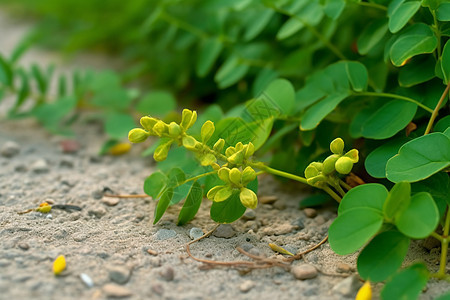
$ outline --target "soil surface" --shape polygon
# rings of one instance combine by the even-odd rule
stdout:
[[[205,200],[197,217],[186,226],[175,226],[180,206],[171,207],[157,225],[151,225],[155,203],[151,198],[118,199],[106,197],[105,193],[128,194],[142,194],[143,180],[156,169],[150,158],[142,158],[140,145],[124,156],[101,156],[97,154],[104,140],[100,125],[82,121],[74,128],[79,146],[71,152],[67,147],[66,138],[52,136],[31,120],[11,121],[2,120],[0,126],[0,299],[107,299],[111,298],[146,299],[353,299],[362,284],[356,272],[356,255],[340,256],[334,254],[327,243],[284,268],[280,267],[261,269],[236,268],[205,265],[190,258],[186,251],[186,243],[216,226],[209,218],[209,201]],[[243,218],[230,225],[221,225],[211,236],[191,245],[192,254],[199,258],[217,261],[255,261],[238,251],[237,247],[259,257],[283,259],[289,256],[274,253],[267,244],[274,243],[294,253],[309,249],[326,237],[328,228],[336,216],[336,210],[333,206],[316,209],[299,210],[299,203],[306,193],[292,185],[284,185],[269,176],[260,177],[260,205],[253,211],[247,211]],[[0,35],[7,36],[8,45],[0,44],[0,50],[3,54],[11,52],[12,46],[25,31],[0,14]],[[439,257],[435,248],[430,253],[416,243],[412,243],[409,262],[424,258],[431,269],[436,269]],[[60,205],[77,205],[81,211],[53,209],[47,214],[32,212],[25,214],[18,213],[37,206],[45,201]],[[448,283],[431,280],[421,299],[430,299],[450,289]],[[52,271],[53,260],[60,255],[64,255],[68,266],[61,275],[55,276]],[[44,51],[31,51],[24,61],[48,62],[53,59]],[[380,290],[377,285],[374,293]]]

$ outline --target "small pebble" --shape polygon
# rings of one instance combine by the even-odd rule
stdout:
[[[359,281],[356,275],[350,277],[348,277],[338,283],[332,288],[332,292],[340,294],[347,297],[354,297],[361,286],[362,285]]]
[[[315,209],[311,208],[306,208],[304,209],[303,210],[304,214],[309,218],[313,218],[317,216],[317,211]]]
[[[39,159],[37,160],[31,164],[30,169],[35,173],[45,173],[49,171],[49,167],[47,162],[43,159]]]
[[[88,214],[91,215],[96,216],[94,217],[100,218],[105,215],[107,211],[106,210],[103,206],[95,206],[88,210]]]
[[[175,272],[173,268],[169,266],[162,269],[159,273],[162,278],[167,281],[173,281],[173,280],[175,276]]]
[[[278,210],[284,210],[286,207],[286,202],[284,200],[280,199],[273,203],[273,207]]]
[[[10,158],[16,155],[20,152],[20,146],[16,143],[12,141],[7,141],[7,142],[3,144],[2,148],[0,150],[0,154],[5,157]]]
[[[352,271],[352,270],[351,266],[345,263],[338,263],[336,268],[337,272],[342,273],[347,273]]]
[[[77,152],[80,148],[80,143],[75,140],[64,140],[60,142],[60,146],[63,153],[65,153],[72,154]]]
[[[154,293],[161,296],[164,292],[164,289],[162,285],[158,283],[154,283],[156,284],[152,284],[151,289]]]
[[[119,202],[119,198],[107,197],[103,197],[101,201],[105,204],[109,206],[116,206]]]
[[[320,215],[316,216],[318,217],[314,217],[316,218],[314,219],[317,225],[323,225],[326,221],[324,217]]]
[[[277,196],[263,196],[259,198],[259,202],[262,204],[271,204],[275,202],[278,198]]]
[[[246,293],[256,286],[256,283],[254,281],[250,280],[246,280],[240,284],[239,289],[241,292]]]
[[[121,298],[128,297],[132,295],[132,293],[128,288],[115,284],[105,284],[102,289],[103,289],[103,291],[108,297],[117,298]]]
[[[314,278],[317,276],[318,272],[316,268],[312,265],[308,264],[300,264],[302,265],[297,265],[293,267],[292,266],[291,272],[294,276],[297,279],[302,280]]]
[[[260,251],[257,247],[252,247],[254,248],[251,248],[248,252],[253,255],[257,256],[261,256],[261,252]]]
[[[189,234],[190,238],[194,240],[195,239],[202,237],[204,234],[203,230],[199,228],[194,227],[190,229]]]
[[[24,250],[28,250],[30,248],[29,244],[25,243],[21,242],[23,243],[19,243],[18,246],[20,249]]]
[[[158,252],[149,248],[149,249],[146,250],[147,253],[153,256],[157,256],[158,254]]]
[[[256,217],[256,212],[252,209],[247,209],[243,216],[242,217],[243,220],[254,220]]]
[[[295,220],[290,224],[293,225],[296,230],[301,230],[305,228],[305,226],[302,220],[302,218],[299,218]]]
[[[94,285],[94,283],[90,276],[85,273],[81,273],[80,276],[80,278],[85,285],[90,288],[92,288]]]
[[[28,170],[26,165],[21,163],[17,165],[16,165],[14,169],[17,172],[26,172]]]
[[[250,243],[246,242],[243,243],[238,246],[245,251],[247,252],[253,248],[254,248],[254,245]]]
[[[158,240],[166,240],[175,237],[177,234],[174,230],[164,229],[160,229],[156,232],[155,237]]]
[[[59,167],[72,168],[74,167],[74,162],[72,158],[65,157],[61,159],[59,165],[61,166]]]
[[[96,189],[98,190],[94,190],[91,194],[93,198],[99,200],[97,199],[102,199],[103,197],[103,193],[104,195],[103,189]]]
[[[234,236],[236,232],[230,224],[222,224],[218,226],[218,228],[214,231],[213,235],[216,237],[221,238],[230,238]]]
[[[109,274],[109,278],[113,281],[119,284],[124,284],[128,282],[130,278],[131,274],[130,270],[127,267],[114,265],[107,267],[107,269]]]

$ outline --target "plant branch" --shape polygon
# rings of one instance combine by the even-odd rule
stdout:
[[[274,169],[264,165],[264,166],[257,165],[256,167],[261,169],[261,170],[271,174],[294,180],[305,184],[308,184],[306,178],[289,173],[282,171]]]
[[[341,202],[342,198],[333,191],[330,187],[326,186],[322,188],[325,192],[326,192],[335,200],[339,203]]]
[[[384,6],[376,3],[368,2],[361,2],[363,1],[355,3],[361,6],[369,7],[379,9],[385,11],[387,11],[387,7]]]
[[[351,96],[370,96],[388,98],[392,98],[401,100],[413,103],[432,114],[433,112],[434,111],[430,108],[421,103],[417,100],[408,97],[395,94],[387,93],[367,92],[356,92],[351,94],[353,95]]]
[[[447,209],[446,219],[445,222],[443,230],[443,234],[441,240],[441,254],[439,271],[435,274],[437,278],[441,279],[446,277],[445,273],[446,269],[447,260],[448,248],[450,240],[448,236],[450,229],[450,209]]]
[[[343,180],[339,179],[339,184],[343,187],[348,190],[350,190],[353,188],[345,182]]]
[[[435,120],[438,114],[440,108],[442,104],[447,96],[449,92],[450,86],[450,80],[449,82],[441,97],[433,111],[425,131],[424,135],[428,134],[431,130]]]

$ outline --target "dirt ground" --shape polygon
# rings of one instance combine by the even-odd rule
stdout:
[[[117,199],[105,197],[103,193],[141,194],[143,181],[155,168],[150,158],[141,158],[141,147],[134,147],[130,153],[118,157],[97,155],[103,140],[100,125],[81,121],[75,129],[80,148],[73,153],[66,153],[61,146],[65,138],[50,135],[31,120],[11,121],[1,120],[0,125],[0,150],[9,148],[13,155],[2,153],[0,160],[0,299],[106,299],[110,298],[149,299],[353,299],[361,283],[356,271],[356,255],[340,256],[334,254],[327,243],[292,264],[289,269],[279,267],[251,270],[222,267],[211,268],[188,257],[185,245],[202,231],[206,232],[216,225],[209,219],[209,201],[205,200],[197,217],[186,226],[175,226],[179,207],[171,208],[157,225],[151,225],[155,202],[151,199]],[[283,185],[269,176],[261,178],[259,197],[273,198],[231,225],[220,226],[213,235],[191,245],[192,254],[199,258],[220,261],[253,261],[235,248],[241,248],[253,255],[282,259],[268,247],[268,243],[275,243],[294,253],[307,249],[321,241],[326,235],[329,226],[337,214],[333,206],[312,210],[299,210],[299,203],[306,191],[291,185]],[[26,30],[27,26],[18,24],[0,14],[0,46],[1,53],[10,53],[12,46]],[[21,215],[16,213],[36,206],[45,201],[52,201],[56,204],[69,204],[79,206],[82,211],[69,211],[54,209],[48,214],[33,212]],[[407,261],[424,260],[434,270],[439,258],[434,250],[429,253],[414,242]],[[41,50],[29,52],[23,62],[59,62],[57,56]],[[431,299],[450,288],[447,282],[431,281],[421,299]],[[67,261],[67,269],[59,276],[54,276],[51,265],[58,255],[64,255]],[[61,67],[63,71],[71,65]]]

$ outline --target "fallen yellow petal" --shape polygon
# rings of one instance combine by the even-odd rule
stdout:
[[[131,147],[131,144],[129,143],[119,143],[113,146],[109,149],[109,153],[112,155],[121,155],[126,153],[130,151]]]
[[[63,255],[59,255],[55,260],[53,264],[53,271],[55,275],[57,275],[61,273],[66,267],[66,261],[64,256]]]
[[[278,252],[282,254],[293,256],[294,256],[294,254],[279,246],[275,244],[271,243],[269,243],[269,246],[273,251]]]
[[[370,300],[372,299],[372,295],[371,286],[369,281],[366,281],[362,287],[359,290],[356,296],[355,300]]]
[[[52,208],[53,207],[46,202],[44,202],[40,204],[38,208],[36,208],[36,211],[43,213],[49,213],[51,210]]]

